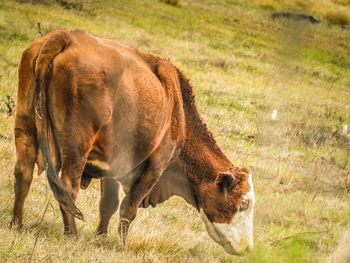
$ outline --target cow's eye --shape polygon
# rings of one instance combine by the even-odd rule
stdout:
[[[249,201],[247,200],[242,200],[240,206],[240,211],[241,211],[245,210],[249,208]]]

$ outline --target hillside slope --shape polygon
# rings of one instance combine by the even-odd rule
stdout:
[[[25,0],[17,1],[0,1],[0,172],[0,262],[44,261],[55,262],[269,262],[335,262],[341,259],[337,241],[349,227],[350,157],[350,130],[343,132],[345,124],[350,127],[350,30],[338,26],[349,22],[350,2],[346,0],[307,1],[180,0],[179,6],[172,6],[156,0],[82,1]],[[57,28],[82,28],[99,37],[103,37],[169,58],[187,74],[196,90],[196,99],[201,113],[223,150],[235,165],[247,165],[252,169],[257,202],[255,216],[255,248],[245,257],[230,256],[209,238],[196,211],[179,198],[173,198],[156,208],[140,209],[130,232],[127,248],[123,251],[117,238],[117,215],[112,218],[108,237],[95,237],[93,233],[98,223],[99,182],[94,180],[88,190],[79,192],[78,203],[86,218],[86,222],[78,222],[80,234],[76,240],[62,235],[63,225],[57,202],[53,199],[44,176],[34,176],[32,187],[25,204],[24,227],[20,231],[8,229],[12,213],[15,151],[13,136],[13,106],[16,100],[17,80],[17,66],[22,52],[32,41]],[[284,11],[311,14],[322,21],[314,25],[307,21],[271,17],[272,13]],[[277,110],[276,120],[271,119],[272,110]]]

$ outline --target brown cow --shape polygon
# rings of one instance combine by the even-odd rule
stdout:
[[[101,178],[100,222],[97,230],[99,234],[107,233],[108,221],[118,207],[119,182],[127,193],[121,204],[118,231],[124,243],[130,222],[135,218],[138,207],[154,206],[174,195],[181,196],[199,211],[210,236],[230,253],[241,253],[253,245],[252,236],[252,220],[255,201],[251,176],[248,169],[235,167],[222,152],[201,118],[196,107],[192,87],[182,72],[166,59],[118,44],[110,40],[96,38],[82,30],[52,32],[33,43],[24,51],[19,70],[19,80],[15,124],[16,149],[14,214],[10,225],[21,225],[24,201],[28,193],[32,178],[34,163],[38,165],[40,174],[45,168],[49,184],[60,205],[66,234],[77,234],[74,217],[82,219],[83,215],[74,204],[79,188],[85,189],[92,178]]]

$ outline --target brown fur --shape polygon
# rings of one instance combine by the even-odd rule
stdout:
[[[245,168],[240,169],[232,165],[217,145],[214,138],[199,115],[195,102],[192,86],[182,72],[169,61],[149,53],[144,53],[130,47],[123,46],[109,40],[96,38],[81,30],[55,31],[34,42],[23,54],[20,66],[15,127],[17,160],[15,170],[15,206],[12,224],[21,224],[24,199],[27,195],[32,178],[33,167],[36,162],[42,170],[46,163],[48,180],[56,198],[60,204],[66,233],[75,234],[76,228],[73,216],[83,218],[74,204],[79,188],[85,189],[93,178],[101,178],[100,222],[97,232],[106,234],[109,220],[118,207],[119,182],[126,191],[126,196],[121,203],[120,210],[121,221],[118,228],[120,234],[127,233],[130,222],[135,218],[138,206],[154,206],[174,195],[179,195],[198,209],[202,208],[212,222],[229,222],[238,209],[242,196],[249,191],[248,176],[249,171]],[[234,187],[224,191],[217,180],[220,173],[225,173],[234,177]],[[93,160],[107,163],[110,167],[108,171],[93,166]],[[57,177],[61,170],[61,180]]]

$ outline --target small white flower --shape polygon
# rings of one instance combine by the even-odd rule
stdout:
[[[349,125],[345,124],[344,123],[342,132],[345,134],[347,134],[348,126]]]
[[[272,120],[276,120],[277,115],[277,111],[275,108],[272,113],[271,118]]]

